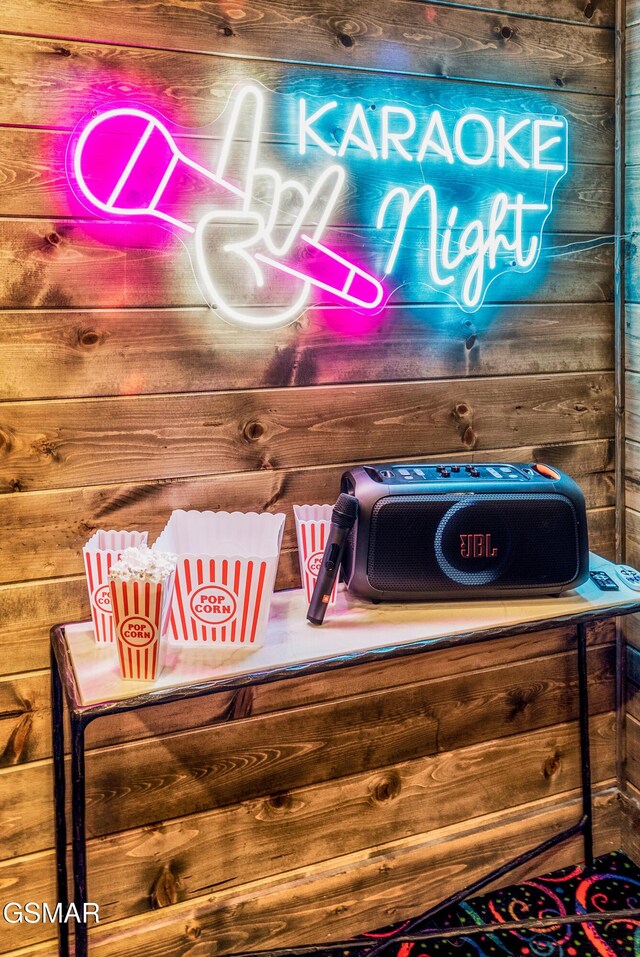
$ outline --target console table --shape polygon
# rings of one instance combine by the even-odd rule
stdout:
[[[71,833],[74,902],[80,916],[88,899],[85,827],[85,730],[90,723],[102,717],[148,707],[367,663],[567,625],[576,628],[583,813],[578,822],[487,875],[425,913],[368,951],[370,957],[408,937],[418,924],[569,838],[582,833],[587,867],[593,860],[586,643],[586,624],[640,611],[640,592],[632,591],[616,578],[612,564],[592,554],[591,569],[604,569],[619,585],[619,591],[601,592],[591,581],[559,598],[547,598],[373,605],[356,599],[340,588],[337,603],[321,630],[306,623],[306,602],[303,589],[277,593],[273,598],[267,636],[263,648],[210,649],[209,657],[171,643],[164,672],[154,684],[121,680],[116,655],[94,643],[91,622],[55,625],[51,632],[51,677],[57,879],[58,899],[67,909],[68,895],[64,703],[69,709],[71,732]],[[75,957],[87,957],[89,941],[87,924],[77,923],[75,933]],[[278,951],[290,955],[345,948],[346,942]],[[70,957],[69,930],[65,923],[59,925],[59,957]],[[597,916],[586,914],[578,918],[585,922]]]

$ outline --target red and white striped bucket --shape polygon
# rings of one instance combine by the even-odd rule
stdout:
[[[178,512],[173,513],[167,526],[154,546],[178,555],[174,594],[170,611],[168,631],[170,638],[182,645],[228,647],[246,646],[258,647],[264,638],[276,576],[285,516],[268,513]],[[218,554],[204,554],[204,548],[211,543],[219,548]]]
[[[114,640],[112,605],[109,583],[109,570],[112,564],[120,558],[124,548],[146,544],[148,533],[135,531],[97,530],[84,547],[83,554],[95,639],[98,644],[111,644]]]
[[[173,574],[164,582],[122,581],[111,581],[110,586],[115,634],[122,679],[155,681],[163,668],[167,642],[162,640],[166,629],[167,618],[173,585]]]
[[[320,568],[329,531],[333,505],[293,505],[295,521],[300,570],[302,582],[306,592],[307,601],[310,602]],[[338,581],[337,577],[330,598],[330,605],[335,604],[337,592]]]

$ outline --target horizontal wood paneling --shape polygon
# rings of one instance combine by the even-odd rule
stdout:
[[[640,305],[635,303],[627,303],[625,307],[625,311],[627,327],[625,342],[626,351],[625,355],[626,367],[629,371],[640,373]]]
[[[149,532],[152,542],[164,527],[172,509],[185,506],[196,509],[250,510],[259,507],[288,514],[283,543],[284,550],[296,547],[292,505],[306,501],[329,502],[335,500],[345,464],[325,468],[276,470],[263,468],[253,472],[203,476],[167,482],[162,480],[149,483],[46,491],[0,497],[0,519],[9,533],[6,546],[0,557],[0,578],[5,582],[29,576],[29,569],[55,577],[83,572],[81,550],[94,528],[107,527],[121,528],[136,527]],[[589,509],[607,509],[613,505],[610,447],[607,439],[566,448],[542,445],[536,448],[492,450],[478,454],[478,460],[530,460],[535,458],[570,468],[571,474],[582,481]],[[446,456],[453,461],[469,458],[464,452]],[[425,461],[438,461],[433,453],[424,457]],[[40,564],[32,567],[29,562],[34,555]],[[432,437],[431,448],[437,443]]]
[[[627,714],[626,729],[627,746],[626,769],[627,777],[631,784],[640,789],[640,718],[634,716],[630,710]],[[635,712],[635,705],[632,706]]]
[[[401,695],[393,689],[306,706],[293,715],[290,711],[228,723],[212,731],[206,728],[94,751],[87,765],[88,834],[95,836],[234,803],[241,793],[246,800],[458,747],[577,719],[576,654],[571,652],[455,676],[403,685]],[[51,792],[51,765],[43,761],[0,770],[0,811],[4,825],[0,840],[0,859],[52,847],[51,806],[46,798]],[[589,654],[591,713],[609,712],[614,706],[615,648],[608,645],[592,648]]]
[[[193,815],[156,828],[130,831],[88,843],[88,861],[92,899],[105,902],[100,913],[101,922],[151,911],[153,894],[142,895],[141,888],[152,888],[162,873],[167,874],[179,902],[245,883],[248,875],[263,878],[330,859],[339,847],[341,856],[542,799],[577,793],[580,773],[579,731],[576,722],[465,748],[314,786],[290,791],[202,815]],[[0,887],[7,899],[55,901],[52,851],[0,863]],[[592,719],[594,781],[601,790],[615,775],[615,715],[611,712]],[[10,948],[45,940],[50,931],[44,924],[25,928],[17,925],[4,929],[3,946]]]
[[[615,0],[596,0],[590,3],[584,3],[579,0],[554,0],[552,7],[547,4],[541,5],[539,0],[460,0],[460,5],[471,7],[478,7],[513,13],[523,16],[531,16],[545,19],[556,18],[584,24],[613,27],[615,19]],[[433,0],[434,3],[439,3],[446,6],[456,5],[457,0]]]
[[[551,29],[544,21],[511,17],[501,13],[406,0],[380,0],[373,6],[364,0],[332,0],[330,11],[323,12],[313,0],[253,0],[252,6],[239,7],[235,15],[213,6],[191,5],[188,9],[176,1],[164,4],[162,18],[138,0],[103,0],[88,7],[82,0],[25,0],[19,5],[4,5],[0,11],[0,31],[40,36],[71,37],[141,47],[255,57],[256,53],[287,61],[327,64],[393,72],[397,70],[435,77],[457,77],[511,83],[516,72],[530,86],[600,93],[613,93],[613,32],[608,29],[583,29],[581,25],[555,23]],[[165,18],[171,18],[171,29],[167,31]]]
[[[634,441],[636,436],[640,436],[640,430],[638,427],[640,424],[640,375],[633,372],[629,372],[626,377],[626,408],[628,424],[627,435],[630,441]]]
[[[238,920],[238,904],[231,891],[179,904],[158,915],[152,923],[143,915],[93,932],[93,953],[99,957],[121,957],[124,947],[128,957],[169,957],[197,941],[201,949],[215,947],[217,954],[338,939],[415,915],[442,898],[442,874],[452,889],[461,888],[514,855],[541,842],[580,819],[580,800],[559,804],[557,798],[474,820],[472,826],[460,825],[379,848],[364,855],[351,855],[288,875],[289,880],[275,878],[252,884],[242,898],[242,920]],[[614,792],[603,792],[595,798],[596,850],[601,853],[614,849],[619,839],[619,808]],[[537,860],[542,873],[575,863],[582,857],[582,842],[575,839]],[[523,871],[510,874],[502,883],[525,878]]]
[[[49,633],[51,625],[55,622],[84,620],[90,617],[86,580],[82,577],[18,584],[10,586],[0,586],[0,646],[5,663],[5,672],[23,672],[49,667]]]
[[[638,62],[640,50],[640,20],[627,28],[625,41],[626,47],[626,90],[627,98],[635,101],[640,93],[640,66]],[[632,139],[627,145],[627,154],[630,158],[632,154],[629,149],[635,138],[637,127],[634,122],[631,129]],[[636,155],[630,162],[639,163]],[[634,101],[634,114],[637,108]]]
[[[637,649],[640,649],[640,623],[639,616],[633,615],[626,618],[623,623],[623,629],[627,643]]]
[[[601,509],[588,514],[589,540],[590,546],[593,551],[611,561],[615,561],[615,509]]]
[[[122,957],[121,947],[135,948],[139,933],[144,937],[137,952],[142,957],[161,957],[177,952],[171,947],[191,946],[201,938],[200,910],[215,910],[216,927],[207,926],[204,946],[219,949],[221,944],[231,952],[282,946],[285,938],[291,946],[299,945],[309,913],[327,934],[326,912],[337,917],[341,921],[334,935],[340,939],[372,928],[378,919],[396,920],[400,903],[406,918],[424,910],[423,874],[431,874],[440,862],[431,851],[455,841],[452,868],[447,860],[441,862],[445,870],[463,885],[494,866],[493,843],[502,823],[517,823],[531,840],[531,845],[570,825],[580,814],[579,800],[565,802],[553,817],[553,804],[549,800],[476,820],[466,832],[459,825],[433,834],[434,841],[399,841],[377,849],[375,855],[351,855],[338,860],[338,868],[329,863],[288,874],[285,879],[275,878],[253,883],[240,903],[232,890],[192,902],[198,910],[194,921],[189,905],[178,905],[155,916],[156,921],[164,918],[158,952],[148,931],[150,918],[125,921],[98,929],[98,939],[102,933],[102,957]],[[596,855],[620,848],[621,803],[615,789],[596,793],[594,803],[594,830]],[[582,855],[582,841],[578,837],[538,858],[540,869],[547,872],[575,863]],[[51,941],[11,951],[12,957],[55,957],[57,950]],[[530,864],[514,871],[501,883],[526,880],[530,875]],[[351,890],[348,880],[352,874],[358,878],[357,893],[353,904],[345,905]],[[317,914],[318,899],[326,900],[326,911]],[[309,931],[313,943],[319,939],[314,924]],[[417,881],[409,879],[404,864],[419,877]],[[468,837],[467,849],[460,848],[463,833]],[[97,942],[95,929],[91,931],[91,947]],[[243,922],[238,922],[238,905],[242,908]],[[514,840],[513,830],[508,836],[510,849]],[[366,881],[366,867],[371,869],[370,881]],[[533,828],[526,819],[529,814],[533,819]],[[547,816],[541,827],[541,815]],[[166,939],[173,930],[173,940]]]
[[[453,381],[398,383],[188,395],[101,399],[77,401],[5,403],[0,408],[0,450],[3,454],[3,491],[16,491],[102,483],[176,477],[180,475],[325,464],[342,458],[341,449],[348,449],[351,461],[442,452],[517,445],[519,438],[528,443],[553,443],[566,439],[594,439],[610,437],[613,427],[612,391],[614,378],[610,372]],[[8,507],[9,528],[28,527],[32,500],[12,497],[0,503]]]
[[[636,512],[640,512],[640,446],[637,441],[628,440],[625,446],[625,478],[626,500],[627,506]]]
[[[640,859],[640,790],[626,781],[626,792],[620,794],[620,803],[622,813],[620,817],[622,849],[632,860],[636,861]]]
[[[314,310],[294,325],[271,332],[266,343],[263,331],[246,329],[241,339],[235,328],[216,319],[205,307],[187,310],[31,312],[16,311],[0,314],[0,361],[3,368],[0,399],[58,398],[117,394],[127,383],[147,393],[209,391],[223,379],[227,388],[275,387],[384,380],[400,380],[465,376],[608,369],[613,367],[612,340],[613,304],[590,305],[587,324],[584,304],[489,306],[467,317],[456,308],[418,306],[390,308],[375,335],[348,336],[342,348],[336,347],[335,328],[349,329],[349,312],[338,308],[322,314]],[[580,342],[580,352],[574,356],[575,342]]]
[[[71,220],[31,221],[0,220],[1,261],[5,279],[0,291],[0,309],[25,308],[61,309],[201,306],[204,299],[197,285],[187,247],[169,233],[148,225],[145,247],[128,246],[127,225]],[[534,302],[599,302],[612,300],[612,242],[580,234],[556,234],[542,250],[535,281],[521,272],[522,299]],[[357,229],[349,230],[349,255],[367,260],[374,273],[383,274],[391,232]],[[436,301],[436,295],[416,277],[393,293],[392,303],[420,303]],[[512,284],[505,279],[492,285],[486,302],[505,302],[513,298]],[[415,242],[424,237],[420,230],[406,230],[408,257],[416,253]],[[284,301],[284,287],[278,278],[269,306]],[[247,297],[238,286],[237,305],[246,304]]]
[[[628,506],[625,512],[626,538],[626,559],[631,565],[640,566],[640,513]]]
[[[640,166],[635,165],[626,167],[625,176],[625,187],[629,194],[637,196],[640,191]],[[625,231],[632,234],[631,239],[633,245],[633,234],[638,234],[640,227],[640,214],[637,204],[628,204],[625,227]],[[636,153],[636,161],[640,158]],[[635,254],[632,260],[635,261]]]
[[[613,543],[612,245],[585,248],[612,234],[614,0],[419,2],[412,0],[272,0],[223,6],[170,0],[159,8],[132,0],[10,0],[0,7],[0,120],[5,126],[0,145],[0,361],[5,369],[0,395],[0,518],[4,528],[0,584],[0,645],[7,677],[0,676],[0,881],[7,900],[53,893],[47,632],[52,622],[87,615],[79,552],[94,527],[148,527],[154,537],[173,507],[290,509],[292,502],[333,500],[344,461],[422,457],[551,461],[579,479],[587,496],[592,549],[610,554]],[[89,733],[90,826],[92,837],[90,885],[114,923],[97,928],[95,957],[188,957],[341,936],[410,915],[508,857],[578,819],[574,638],[556,631],[328,676],[311,684],[301,680],[92,726]],[[536,274],[492,285],[488,305],[471,317],[439,304],[425,285],[404,286],[380,326],[361,338],[348,334],[344,309],[311,311],[295,326],[266,335],[236,331],[203,309],[186,250],[158,229],[136,234],[94,222],[71,200],[62,165],[69,132],[89,110],[124,100],[143,102],[165,114],[185,150],[210,165],[221,142],[218,117],[236,83],[251,78],[280,93],[319,93],[375,100],[381,93],[400,102],[563,114],[569,121],[571,167],[561,186]],[[590,639],[595,774],[599,788],[613,778],[614,655],[609,624]],[[2,937],[0,951],[24,947],[21,957],[48,957],[50,928],[21,925]],[[618,809],[609,793],[598,798],[598,850],[620,844]],[[356,225],[348,240],[377,268],[386,249],[343,206],[335,217]],[[291,151],[287,111],[275,109],[265,119],[265,150]],[[293,528],[289,517],[278,585],[298,583]],[[160,876],[176,890],[178,904],[150,914],[150,890]],[[541,872],[581,857],[577,840],[537,863]],[[451,202],[461,185],[451,176]]]
[[[640,722],[640,684],[628,677],[627,682],[627,692],[626,696],[627,714],[634,718],[638,722]],[[637,649],[632,648],[628,648],[627,664],[630,665],[629,658],[638,655]],[[637,760],[633,755],[631,759],[636,770],[635,773],[637,779]],[[637,678],[638,664],[636,659],[635,664],[635,674]]]
[[[640,161],[638,154],[638,147],[640,143],[640,95],[636,93],[626,97],[625,104],[625,174],[634,175],[634,168]],[[633,213],[632,204],[627,202],[625,210],[625,219]],[[626,90],[630,91],[632,87],[628,85]],[[640,93],[640,84],[636,88]],[[627,196],[632,195],[627,191]]]
[[[498,88],[452,81],[434,84],[433,79],[390,74],[380,79],[364,76],[359,71],[297,66],[260,59],[243,60],[82,43],[53,41],[6,35],[2,39],[4,71],[0,74],[0,99],[2,122],[13,127],[37,127],[45,137],[44,128],[70,130],[91,109],[130,99],[147,103],[165,115],[173,127],[196,128],[198,135],[213,135],[215,128],[209,126],[222,111],[232,91],[240,81],[255,80],[274,92],[298,94],[321,93],[350,98],[378,95],[380,89],[388,99],[415,103],[417,90],[422,92],[422,101],[456,109],[467,108],[471,97],[476,108],[491,112],[497,105],[509,112],[563,113],[570,125],[572,163],[613,165],[613,98],[601,95],[573,94],[558,87],[540,92],[527,87],[527,75],[520,69],[516,84]],[[263,138],[267,142],[291,142],[291,121],[285,111],[270,110],[265,117]],[[52,168],[54,155],[62,159],[60,151],[50,155],[47,150],[24,162],[44,185],[59,180],[60,168]],[[8,130],[2,136],[21,135]]]

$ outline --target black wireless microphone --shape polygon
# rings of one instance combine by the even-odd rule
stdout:
[[[332,512],[329,534],[307,615],[307,621],[320,626],[323,622],[333,587],[339,573],[342,556],[348,535],[355,523],[358,512],[358,499],[348,493],[341,493],[338,498]]]

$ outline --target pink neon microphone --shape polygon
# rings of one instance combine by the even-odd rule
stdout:
[[[213,189],[216,203],[225,196],[245,197],[243,191],[191,159],[181,151],[171,134],[158,118],[140,109],[127,107],[106,111],[91,119],[81,132],[73,152],[73,176],[85,200],[105,214],[130,217],[140,215],[154,217],[190,233],[195,233],[194,227],[174,215],[176,188],[186,176],[202,178],[201,186]],[[303,280],[352,304],[372,310],[381,303],[384,292],[378,280],[340,254],[304,233],[298,243],[313,250],[311,257],[296,257],[303,264],[294,266],[258,252],[254,254],[257,259],[289,275]]]

